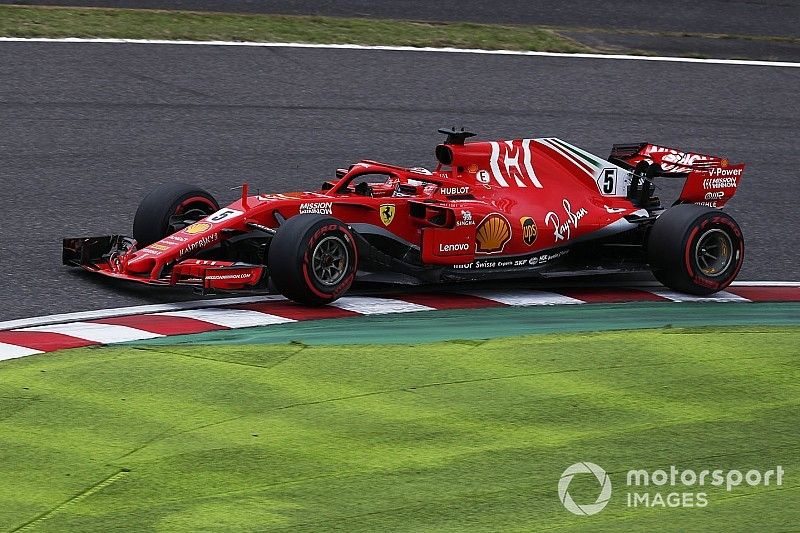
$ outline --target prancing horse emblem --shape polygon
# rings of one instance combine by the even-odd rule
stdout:
[[[394,204],[381,204],[380,207],[380,217],[385,226],[389,226],[392,222],[394,218],[396,209]]]

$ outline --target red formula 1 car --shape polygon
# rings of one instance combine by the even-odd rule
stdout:
[[[336,179],[324,183],[319,191],[250,195],[245,185],[240,198],[223,209],[208,192],[182,184],[167,184],[145,197],[135,214],[133,237],[115,236],[64,239],[63,262],[115,278],[158,285],[187,285],[206,291],[274,290],[304,304],[328,304],[346,292],[357,276],[388,281],[427,283],[521,277],[550,277],[649,270],[668,288],[701,295],[722,290],[734,280],[742,264],[745,245],[738,223],[719,209],[736,193],[745,165],[729,163],[726,159],[647,144],[614,145],[607,160],[554,137],[466,143],[474,133],[440,129],[448,138],[434,150],[439,164],[433,172],[422,168],[404,168],[367,160],[337,171]],[[654,180],[672,178],[686,180],[679,198],[667,208],[655,194]]]

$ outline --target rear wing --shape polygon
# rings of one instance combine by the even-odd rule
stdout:
[[[618,144],[613,145],[609,161],[648,178],[662,177],[673,178],[685,178],[686,182],[676,203],[694,203],[720,209],[737,191],[744,170],[745,164],[731,164],[726,158],[705,154],[686,152],[672,148],[646,143]]]

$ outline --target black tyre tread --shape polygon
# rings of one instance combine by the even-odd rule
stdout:
[[[340,220],[328,216],[313,214],[301,214],[290,218],[282,224],[273,238],[269,248],[267,265],[271,281],[281,294],[296,302],[308,305],[323,305],[335,300],[332,296],[331,300],[323,301],[307,288],[301,269],[297,266],[301,265],[307,249],[307,237],[312,227],[322,224],[337,224],[345,226]]]
[[[723,215],[735,223],[730,216],[714,208],[693,204],[681,204],[668,209],[658,217],[651,230],[647,241],[648,255],[648,260],[652,268],[652,272],[658,281],[669,288],[690,294],[701,295],[707,295],[718,291],[695,284],[684,271],[683,257],[686,244],[693,227],[700,219],[709,215]]]
[[[133,225],[133,236],[140,247],[150,245],[166,236],[168,222],[176,207],[189,198],[196,196],[203,197],[213,202],[217,211],[220,205],[211,194],[199,187],[183,183],[169,183],[157,187],[142,199],[136,212]]]

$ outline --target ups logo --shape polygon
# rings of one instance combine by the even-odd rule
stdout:
[[[522,217],[520,220],[522,228],[522,238],[526,245],[531,246],[533,245],[537,237],[538,232],[537,227],[534,220],[530,217]]]

